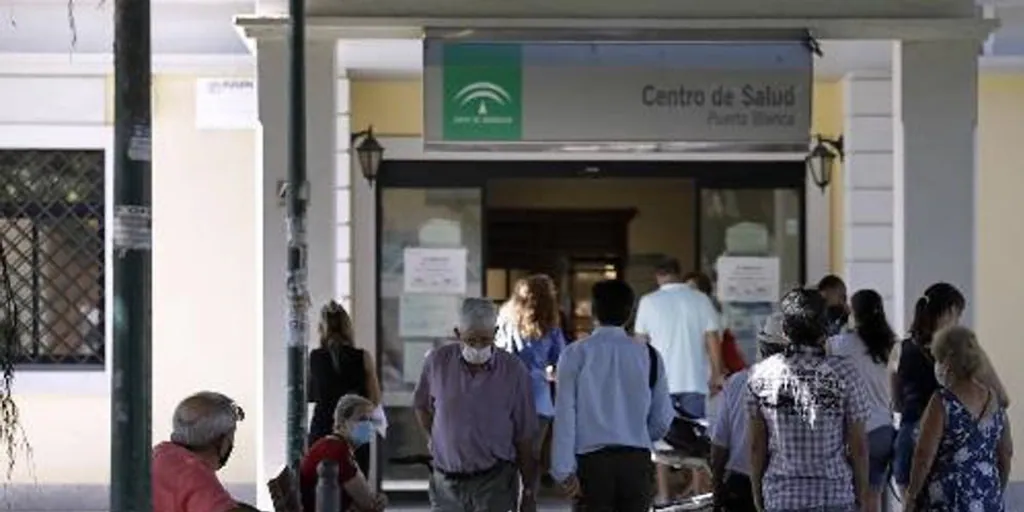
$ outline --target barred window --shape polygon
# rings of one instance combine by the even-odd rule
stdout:
[[[19,362],[23,365],[50,367],[72,365],[89,365],[102,367],[104,360],[105,276],[104,212],[105,196],[105,172],[103,151],[81,150],[0,150],[0,264],[2,271],[0,284],[1,316],[14,319],[15,332],[20,344]]]

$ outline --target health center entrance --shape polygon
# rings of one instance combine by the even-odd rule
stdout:
[[[813,56],[806,32],[759,34],[737,41],[734,34],[700,34],[707,38],[692,42],[685,33],[665,41],[600,40],[608,34],[565,33],[428,29],[423,42],[423,123],[417,158],[390,151],[377,176],[377,358],[389,422],[388,438],[378,445],[379,474],[385,491],[427,489],[426,468],[393,464],[395,459],[427,453],[427,444],[411,405],[426,353],[452,340],[463,297],[487,297],[501,305],[518,279],[539,272],[554,279],[568,334],[583,338],[593,329],[589,292],[595,281],[611,278],[626,280],[639,295],[655,289],[654,266],[665,258],[676,258],[685,270],[700,270],[715,278],[725,321],[752,360],[756,326],[768,315],[783,288],[804,282],[806,152],[810,145]]]
[[[388,436],[378,447],[379,472],[385,491],[424,491],[428,476],[424,468],[389,463],[396,458],[427,453],[427,445],[412,408],[412,398],[427,351],[452,341],[460,302],[464,297],[489,297],[499,305],[507,299],[515,280],[537,272],[554,278],[570,336],[585,337],[593,327],[589,301],[589,288],[600,279],[615,278],[629,282],[639,296],[656,288],[652,267],[665,257],[677,258],[685,270],[702,270],[717,279],[724,318],[751,359],[756,326],[768,314],[779,291],[805,282],[805,166],[803,161],[602,161],[440,161],[384,160],[377,181],[377,357],[389,427]],[[739,289],[753,282],[757,289]]]

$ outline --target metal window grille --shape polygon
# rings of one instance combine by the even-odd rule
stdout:
[[[105,191],[104,155],[102,151],[64,150],[0,150],[0,262],[3,272],[0,298],[5,316],[15,318],[15,335],[19,342],[18,362],[23,365],[42,366],[91,365],[100,366],[104,363],[105,273],[104,215]]]

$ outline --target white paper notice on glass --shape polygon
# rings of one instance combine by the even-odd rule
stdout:
[[[430,337],[435,338],[451,336],[459,318],[459,297],[452,295],[420,294],[403,294],[400,299],[399,306],[399,336],[403,338]]]
[[[461,295],[465,293],[467,286],[467,250],[463,248],[407,248],[404,252],[404,294],[423,293]]]
[[[753,303],[758,302],[777,302],[780,297],[780,266],[779,259],[774,257],[732,257],[724,256],[717,259],[716,268],[718,275],[717,292],[719,300],[723,302]]]

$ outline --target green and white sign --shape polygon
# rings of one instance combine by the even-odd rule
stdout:
[[[713,145],[723,144],[806,149],[810,132],[813,71],[812,54],[802,42],[628,43],[564,43],[450,42],[428,38],[425,42],[424,98],[425,140],[428,147],[456,147],[464,145],[549,145],[634,143]]]
[[[443,80],[443,133],[446,140],[468,140],[513,141],[522,139],[522,73],[521,50],[519,45],[495,45],[448,45],[444,47],[444,60],[447,64],[444,69]]]

